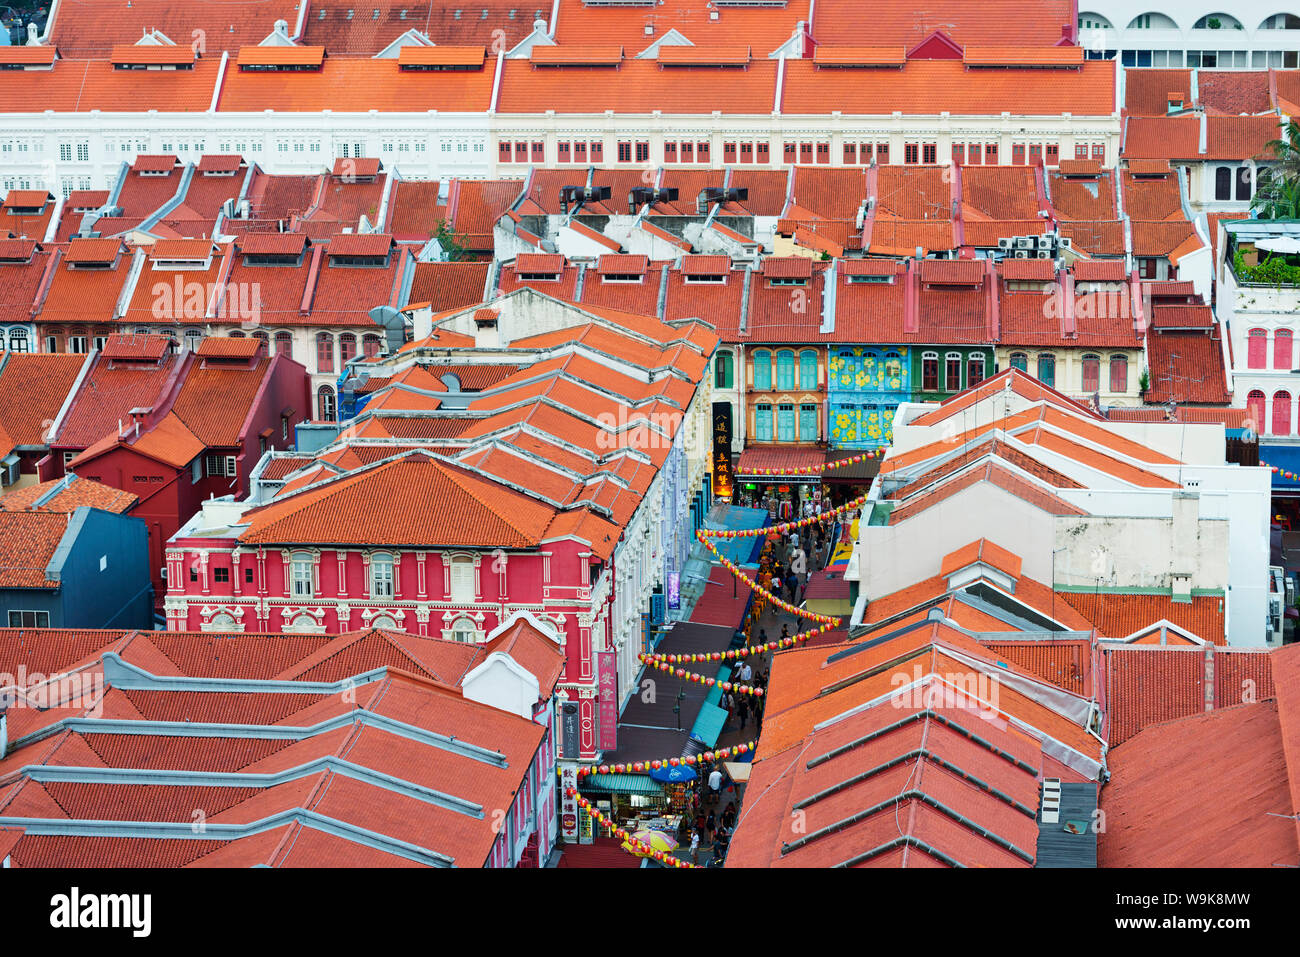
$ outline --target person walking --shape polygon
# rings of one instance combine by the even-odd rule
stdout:
[[[711,844],[717,828],[717,823],[715,811],[710,810],[704,825],[704,829],[708,837],[709,843]]]
[[[722,831],[729,832],[735,826],[736,816],[736,812],[734,803],[729,803],[723,813],[722,818]]]
[[[693,865],[699,865],[699,850],[701,839],[701,832],[697,829],[692,831],[690,850]]]
[[[785,582],[791,604],[796,602],[797,593],[799,585],[799,580],[797,574],[793,571],[788,571],[785,578]]]
[[[711,804],[716,805],[720,800],[722,784],[722,771],[715,765],[708,777],[708,784]]]
[[[740,695],[737,705],[737,711],[740,723],[739,730],[743,732],[747,723],[749,711],[748,696]]]
[[[749,685],[753,679],[753,669],[748,659],[743,659],[738,672],[738,676],[741,682]]]

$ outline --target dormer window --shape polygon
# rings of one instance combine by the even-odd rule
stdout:
[[[725,273],[717,274],[699,274],[695,275],[687,274],[683,276],[684,284],[725,284],[727,277]]]
[[[808,282],[808,277],[770,277],[768,281],[770,287],[802,286],[806,286]]]
[[[385,268],[390,264],[388,255],[380,256],[352,255],[329,255],[329,263],[331,267],[352,267]]]
[[[246,253],[244,257],[244,265],[249,266],[289,266],[296,267],[302,264],[302,253],[293,254],[285,253],[260,253],[254,254]]]
[[[856,284],[875,283],[892,284],[894,281],[894,275],[849,275],[845,277],[846,284]]]

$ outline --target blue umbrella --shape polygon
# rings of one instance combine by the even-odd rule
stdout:
[[[695,770],[688,766],[681,765],[677,766],[665,766],[658,769],[652,769],[649,775],[655,780],[661,782],[683,782],[695,780],[698,776]]]

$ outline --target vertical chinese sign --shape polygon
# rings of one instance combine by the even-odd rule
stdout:
[[[714,402],[713,406],[712,421],[713,446],[712,459],[712,490],[715,499],[730,503],[734,486],[731,458],[732,430],[732,408],[729,402]]]
[[[618,711],[618,698],[616,660],[616,652],[612,651],[597,652],[598,674],[598,732],[599,738],[597,747],[601,750],[611,752],[616,750]]]

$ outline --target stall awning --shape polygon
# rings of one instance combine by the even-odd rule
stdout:
[[[864,457],[862,461],[831,469],[824,469],[823,482],[830,484],[870,485],[879,472],[880,457]],[[863,455],[862,450],[832,449],[825,453],[826,463],[836,462]]]
[[[750,446],[740,456],[735,470],[736,480],[741,481],[760,481],[770,485],[779,482],[806,483],[820,480],[826,458],[825,451],[817,448],[793,446]]]
[[[633,794],[661,794],[664,787],[646,774],[624,773],[597,773],[580,778],[579,789],[583,791],[606,793]]]
[[[1300,497],[1300,480],[1291,476],[1300,476],[1300,446],[1288,446],[1260,444],[1260,463],[1281,471],[1273,471],[1271,478],[1273,495],[1280,497]]]

